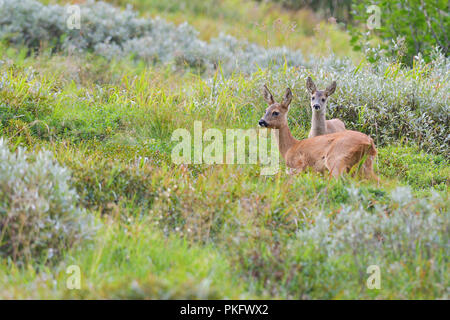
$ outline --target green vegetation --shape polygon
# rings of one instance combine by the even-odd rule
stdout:
[[[251,71],[223,73],[220,68],[204,73],[194,66],[159,61],[154,63],[131,56],[110,59],[90,48],[81,50],[79,54],[56,49],[49,43],[37,46],[15,42],[9,34],[0,47],[0,134],[5,139],[0,151],[0,156],[16,160],[16,173],[23,167],[32,179],[21,180],[19,191],[42,185],[37,192],[50,204],[34,210],[20,207],[16,212],[3,186],[0,190],[0,298],[100,298],[196,299],[235,298],[340,299],[383,298],[448,299],[448,275],[450,199],[448,189],[450,181],[448,137],[448,58],[440,57],[409,69],[387,60],[371,66],[364,59],[356,65],[336,57],[309,59],[311,70],[288,65]],[[343,118],[349,127],[371,134],[379,149],[375,169],[381,180],[380,184],[348,177],[337,180],[312,172],[293,176],[285,175],[284,164],[275,176],[260,176],[260,165],[176,165],[171,162],[172,132],[178,128],[192,129],[194,121],[202,121],[203,128],[255,128],[266,107],[260,92],[262,83],[268,83],[277,97],[287,85],[293,89],[294,97],[288,121],[295,137],[306,138],[309,129],[310,113],[304,79],[312,74],[320,87],[332,78],[338,81],[338,89],[329,102],[330,113]],[[236,29],[264,47],[272,47],[257,30],[249,31],[248,10],[254,10],[256,19],[271,21],[274,8],[252,2],[236,7],[232,1],[221,1],[222,12],[213,6],[203,15],[200,1],[193,1],[181,14],[174,1],[137,1],[133,4],[145,15],[159,13],[170,21],[195,20],[205,28],[214,23],[231,35]],[[32,218],[34,228],[44,225],[53,233],[65,228],[72,232],[81,226],[84,230],[72,239],[73,233],[61,231],[67,238],[38,233],[48,244],[32,247],[31,234],[18,227],[12,230],[6,221],[12,211],[24,222]],[[69,290],[66,286],[69,265],[79,265],[81,272],[81,290]],[[369,290],[366,285],[369,265],[379,265],[381,272],[381,289]],[[349,46],[347,35],[335,28],[338,40],[327,38],[332,47]],[[15,238],[23,239],[21,250],[31,254],[11,254],[11,229]],[[8,181],[7,161],[0,163],[0,182]],[[54,244],[58,251],[48,260],[50,246]],[[309,37],[299,32],[295,39],[308,41]],[[295,13],[282,13],[292,18],[306,13],[302,11]],[[30,206],[42,198],[28,199]],[[202,40],[209,40],[198,26]],[[60,214],[55,224],[48,220]],[[324,24],[325,30],[336,26]],[[123,1],[110,1],[123,6]]]
[[[145,17],[160,17],[177,25],[187,22],[199,32],[199,37],[203,40],[210,40],[218,36],[222,33],[266,47],[280,47],[285,46],[289,48],[301,50],[308,59],[310,54],[315,57],[328,56],[331,52],[340,57],[349,57],[356,62],[363,58],[362,53],[353,51],[348,44],[350,36],[342,31],[342,27],[333,23],[325,23],[309,10],[288,11],[276,4],[266,1],[261,2],[233,0],[107,0],[105,2],[119,6],[124,9],[131,6],[138,11]],[[71,0],[45,0],[44,3],[71,3]]]
[[[409,65],[413,65],[418,55],[423,56],[428,63],[431,59],[431,54],[437,48],[448,57],[449,44],[448,37],[448,31],[450,28],[449,9],[449,2],[445,0],[402,0],[398,1],[380,0],[376,1],[368,0],[363,1],[358,1],[353,4],[354,18],[360,22],[364,23],[369,20],[369,16],[379,14],[379,26],[368,32],[355,28],[352,29],[352,38],[355,48],[359,48],[367,46],[367,42],[372,40],[376,37],[383,39],[381,44],[377,51],[383,48],[386,52],[400,61]],[[378,12],[372,11],[367,13],[367,8],[372,5],[378,6]],[[372,54],[371,58],[376,59]]]
[[[332,0],[269,0],[272,2],[279,4],[285,8],[293,10],[305,9],[311,9],[322,17],[327,18],[333,17],[339,21],[347,22],[352,19],[351,12],[352,0],[338,0],[340,1]]]

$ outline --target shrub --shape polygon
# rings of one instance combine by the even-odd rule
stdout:
[[[417,199],[408,187],[400,187],[395,189],[382,200],[378,200],[359,187],[351,186],[345,189],[350,199],[340,206],[339,212],[330,212],[327,207],[299,226],[295,236],[280,240],[272,235],[268,237],[261,233],[240,242],[236,264],[241,265],[249,282],[257,280],[260,292],[274,296],[281,296],[293,299],[371,298],[419,298],[423,297],[446,298],[446,258],[449,253],[449,204],[448,199],[435,194],[428,198]],[[372,265],[379,265],[381,274],[381,290],[370,290],[365,286],[369,275],[366,269]]]
[[[0,18],[0,38],[7,39],[13,43],[25,45],[32,49],[38,49],[42,43],[48,42],[56,45],[56,49],[63,48],[75,50],[93,49],[98,43],[115,43],[119,44],[130,38],[140,37],[151,30],[153,24],[151,20],[140,19],[136,17],[136,13],[129,9],[122,11],[102,2],[89,1],[84,5],[80,5],[80,11],[82,30],[69,29],[66,23],[69,17],[67,6],[53,5],[46,6],[35,0],[27,0],[21,1],[5,0],[0,3],[3,12]]]
[[[57,5],[46,6],[35,0],[26,0],[18,2],[13,0],[5,0],[0,4],[3,13],[0,19],[0,39],[8,39],[11,43],[25,45],[32,49],[38,49],[42,43],[53,44],[56,49],[65,49],[72,52],[88,50],[93,51],[110,59],[133,55],[137,58],[152,62],[170,63],[174,61],[178,65],[198,68],[202,71],[215,69],[220,64],[224,65],[223,70],[227,74],[237,70],[249,73],[260,67],[280,67],[287,63],[300,66],[304,61],[300,51],[294,51],[283,48],[266,49],[260,46],[236,39],[230,36],[221,35],[208,43],[198,38],[198,32],[186,23],[176,26],[161,19],[149,19],[137,18],[137,14],[129,8],[121,10],[103,2],[89,1],[85,4],[80,5],[81,30],[69,30],[66,23],[69,16],[65,7]]]
[[[366,197],[356,188],[350,188],[349,193],[352,199],[352,204],[343,206],[342,210],[335,216],[320,214],[311,227],[298,231],[297,238],[291,242],[292,249],[306,252],[310,249],[314,248],[316,254],[323,257],[323,264],[316,271],[320,279],[320,273],[325,275],[329,266],[340,264],[343,270],[353,269],[356,273],[353,278],[364,288],[367,277],[366,268],[371,265],[377,265],[381,268],[383,280],[383,287],[399,288],[397,297],[405,297],[409,290],[413,292],[420,288],[433,292],[433,296],[440,298],[445,298],[445,284],[441,282],[445,277],[445,258],[449,253],[449,228],[448,199],[444,199],[435,194],[428,199],[416,199],[408,187],[398,187],[390,193],[390,203],[386,205],[368,203]],[[416,284],[409,288],[402,288],[402,279],[409,274],[410,280]],[[384,295],[381,290],[379,294]]]
[[[54,162],[50,154],[46,152],[39,152],[33,160],[28,157],[24,149],[19,148],[15,154],[9,150],[5,140],[0,139],[0,257],[10,257],[14,262],[22,263],[35,259],[41,261],[52,261],[61,255],[62,250],[83,239],[87,239],[92,236],[94,229],[92,217],[76,206],[77,196],[74,190],[70,189],[69,184],[70,175],[68,171]]]
[[[333,80],[337,81],[337,91],[329,98],[327,118],[338,118],[344,121],[348,129],[359,131],[371,135],[378,147],[397,141],[414,142],[422,149],[450,158],[450,136],[448,132],[450,105],[450,83],[448,79],[450,60],[436,51],[433,60],[430,64],[418,59],[414,68],[404,68],[385,59],[381,60],[376,64],[364,62],[356,66],[349,60],[331,56],[323,58],[309,59],[310,69],[289,68],[281,71],[263,71],[254,73],[247,77],[220,77],[209,82],[213,97],[205,96],[204,101],[197,101],[202,108],[221,109],[220,103],[225,103],[219,99],[226,91],[228,97],[246,97],[233,102],[241,107],[233,120],[238,119],[253,126],[261,115],[265,105],[260,92],[261,86],[265,83],[269,84],[273,92],[282,93],[288,85],[293,90],[294,98],[288,118],[296,123],[290,126],[294,131],[301,127],[306,133],[311,123],[310,97],[305,84],[307,76],[312,76],[319,88],[324,88]],[[242,87],[242,82],[250,84]],[[254,117],[249,117],[250,112]]]
[[[330,116],[342,119],[348,128],[370,134],[378,145],[400,140],[414,141],[424,149],[450,156],[449,144],[450,137],[448,133],[450,105],[449,100],[450,83],[448,79],[450,60],[436,51],[432,64],[428,64],[423,60],[419,58],[414,68],[403,68],[399,65],[390,63],[386,60],[382,60],[375,64],[361,65],[357,67],[349,62],[337,63],[330,58],[316,64],[312,71],[320,78],[330,76],[329,80],[336,79],[340,88],[330,102]]]
[[[447,38],[447,34],[450,27],[450,21],[448,18],[449,2],[444,0],[442,1],[420,0],[396,1],[380,0],[376,1],[368,0],[363,1],[355,1],[352,7],[355,18],[360,20],[364,24],[374,12],[366,11],[372,5],[378,5],[381,15],[380,27],[372,32],[364,33],[360,30],[356,28],[351,28],[353,37],[351,41],[355,44],[355,48],[360,48],[366,46],[365,41],[374,39],[375,37],[380,38],[385,40],[381,47],[386,50],[391,55],[395,56],[400,55],[400,60],[405,63],[413,66],[414,58],[417,54],[422,53],[427,61],[431,61],[431,54],[436,46],[440,48],[444,54],[448,56],[449,44]]]
[[[350,187],[348,191],[351,198],[351,203],[343,206],[342,210],[335,216],[320,214],[316,217],[314,225],[298,232],[298,240],[302,243],[312,242],[330,258],[351,248],[353,253],[362,257],[369,255],[378,258],[386,257],[385,253],[394,254],[398,257],[414,256],[419,247],[428,248],[422,251],[422,258],[430,258],[433,254],[433,248],[439,253],[439,248],[445,249],[447,245],[448,229],[450,223],[445,201],[438,194],[434,194],[431,199],[415,199],[409,187],[398,187],[391,192],[389,205],[377,204],[372,205],[367,202],[367,197],[356,188]]]

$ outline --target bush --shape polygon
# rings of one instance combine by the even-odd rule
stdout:
[[[359,298],[404,299],[409,297],[420,298],[429,297],[446,299],[446,258],[449,253],[449,204],[448,199],[435,194],[428,198],[417,199],[408,187],[399,187],[383,197],[366,194],[368,190],[354,186],[346,187],[349,198],[336,212],[330,212],[327,208],[299,226],[294,237],[281,241],[273,235],[264,237],[262,233],[241,241],[238,251],[239,258],[235,264],[242,265],[249,283],[256,279],[260,284],[259,289],[263,294],[287,297],[291,299],[328,299],[337,298],[352,299]],[[366,282],[369,276],[366,269],[372,265],[380,266],[381,290],[371,290],[366,287]]]
[[[444,0],[437,1],[425,0],[407,0],[397,1],[381,0],[375,1],[369,0],[353,2],[353,13],[360,22],[365,23],[373,13],[368,13],[367,8],[372,5],[378,5],[381,14],[380,27],[368,33],[364,33],[360,30],[356,28],[352,28],[353,42],[356,48],[360,48],[366,46],[365,41],[377,38],[386,39],[381,47],[394,56],[400,55],[400,60],[405,64],[413,65],[414,57],[420,53],[422,53],[427,61],[431,61],[431,55],[435,47],[439,47],[446,56],[448,55],[449,44],[447,38],[447,34],[450,27],[450,19],[448,19],[449,6],[449,2]]]
[[[39,152],[33,160],[28,157],[24,149],[19,148],[16,153],[10,152],[5,141],[0,138],[0,257],[5,258],[9,257],[16,262],[21,263],[34,260],[50,262],[59,257],[64,249],[83,239],[91,238],[94,229],[92,217],[82,209],[76,207],[77,195],[69,186],[70,175],[68,171],[54,162],[50,154],[45,152]]]
[[[35,0],[16,1],[12,0],[3,0],[0,4],[2,11],[0,19],[0,38],[7,39],[13,43],[25,45],[32,49],[38,49],[42,43],[50,43],[55,45],[57,49],[62,48],[73,50],[93,49],[99,43],[110,43],[119,44],[130,38],[140,37],[151,30],[153,25],[151,20],[139,19],[133,11],[129,9],[122,11],[102,2],[88,1],[86,5],[80,5],[81,30],[74,29],[70,30],[67,25],[67,21],[70,15],[66,6],[54,5],[46,6]]]
[[[235,118],[253,126],[261,115],[265,104],[260,92],[261,86],[265,83],[269,84],[273,92],[283,92],[288,86],[293,90],[294,98],[288,120],[295,122],[290,126],[292,130],[302,129],[307,132],[311,124],[310,96],[306,89],[306,78],[311,75],[319,88],[324,88],[333,80],[337,81],[337,91],[329,98],[327,118],[338,118],[344,121],[348,129],[359,131],[370,135],[379,147],[396,141],[413,142],[423,149],[450,158],[449,116],[450,111],[448,71],[450,67],[450,60],[436,51],[432,63],[427,63],[423,60],[418,60],[414,68],[404,68],[385,59],[381,60],[376,64],[364,62],[357,66],[347,59],[340,59],[333,56],[309,60],[310,69],[300,69],[290,68],[285,71],[271,72],[261,71],[244,78],[236,77],[226,78],[210,81],[211,90],[213,97],[206,96],[204,101],[197,101],[203,109],[218,110],[223,102],[218,99],[225,92],[232,97],[245,97],[244,101],[236,100],[241,107]],[[242,81],[251,84],[243,88]],[[254,117],[248,117],[251,112]]]
[[[170,63],[174,62],[178,65],[198,68],[202,71],[215,69],[219,64],[223,65],[223,71],[228,74],[238,70],[248,73],[254,71],[259,67],[280,67],[287,63],[293,65],[300,65],[304,63],[303,57],[300,51],[294,51],[283,48],[266,49],[260,46],[237,40],[233,37],[222,35],[208,43],[198,38],[198,32],[186,23],[176,26],[161,19],[149,19],[137,18],[137,14],[129,8],[121,10],[103,2],[89,1],[85,4],[80,5],[81,30],[69,30],[66,23],[69,16],[65,7],[57,5],[45,6],[35,0],[26,0],[19,2],[12,0],[5,0],[0,4],[3,13],[0,19],[0,39],[6,39],[15,44],[25,45],[31,49],[38,49],[42,43],[52,44],[57,49],[64,49],[71,52],[88,50],[93,51],[110,59],[124,57],[131,55],[149,62]]]
[[[393,64],[386,60],[381,60],[375,65],[370,64],[355,66],[348,62],[340,64],[329,58],[318,64],[313,70],[319,77],[327,72],[331,79],[337,80],[339,89],[329,103],[331,116],[342,119],[349,128],[369,134],[374,137],[377,144],[384,144],[399,140],[414,141],[422,148],[449,157],[450,136],[448,132],[449,120],[448,115],[450,111],[449,97],[450,83],[448,79],[448,72],[450,65],[450,60],[441,54],[436,52],[431,63],[427,64],[424,60],[418,59],[413,69],[403,68],[397,64]]]
[[[327,275],[327,268],[340,264],[342,271],[352,269],[356,272],[352,279],[360,282],[363,291],[368,276],[366,269],[371,265],[377,265],[381,268],[382,287],[398,288],[397,297],[405,297],[409,291],[428,290],[437,298],[446,298],[445,284],[441,282],[445,277],[445,258],[449,253],[448,241],[449,229],[448,201],[435,194],[430,198],[416,199],[408,187],[399,187],[391,192],[389,205],[371,204],[357,188],[350,188],[349,193],[353,203],[349,205],[344,205],[341,211],[335,216],[320,214],[311,227],[298,231],[297,237],[290,245],[292,249],[307,252],[314,248],[315,254],[322,257],[324,262],[319,265],[309,265],[303,261],[305,272],[312,266],[319,279]],[[402,288],[402,278],[407,277],[416,284],[409,288]],[[330,279],[329,287],[339,286],[335,279]],[[378,293],[383,295],[383,290]]]

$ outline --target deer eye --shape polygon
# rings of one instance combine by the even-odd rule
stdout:
[[[274,116],[278,116],[279,114],[279,112],[275,111],[271,114]]]
[[[314,96],[310,99],[313,100],[314,100],[315,97]]]
[[[325,98],[322,98],[322,102],[325,102]]]

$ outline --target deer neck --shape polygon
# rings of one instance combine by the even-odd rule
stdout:
[[[311,132],[315,135],[319,135],[326,134],[326,123],[325,112],[313,112],[312,119]]]
[[[278,141],[279,150],[284,159],[287,152],[298,140],[293,137],[287,123],[279,128]]]

